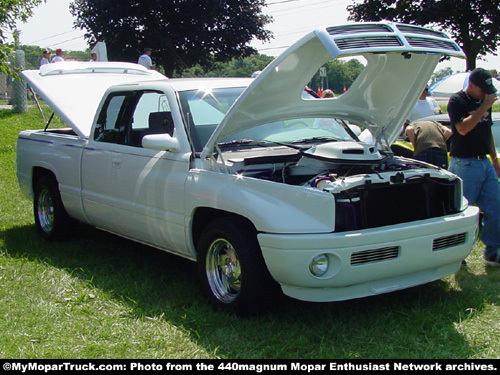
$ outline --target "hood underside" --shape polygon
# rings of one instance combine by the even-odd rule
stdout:
[[[407,116],[432,74],[441,57],[446,55],[464,58],[463,52],[447,35],[430,29],[407,25],[380,22],[376,23],[358,23],[321,29],[310,33],[289,48],[266,67],[243,93],[210,138],[201,156],[205,158],[211,155],[217,143],[235,133],[266,123],[292,118],[323,117],[343,118],[368,128],[377,142],[388,145],[394,141],[400,132]],[[323,65],[333,58],[363,57],[367,65],[347,92],[336,98],[326,99],[304,99],[302,95],[304,88]]]

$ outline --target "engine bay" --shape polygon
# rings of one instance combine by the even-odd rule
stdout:
[[[335,196],[336,218],[335,232],[365,229],[448,215],[459,212],[461,208],[461,184],[457,177],[445,170],[411,159],[396,157],[390,152],[380,151],[373,146],[358,142],[327,142],[303,150],[280,146],[263,148],[250,148],[226,152],[221,156],[228,171],[242,177],[248,177],[299,186],[309,189],[317,189]]]

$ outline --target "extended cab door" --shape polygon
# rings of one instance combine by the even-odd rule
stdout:
[[[86,182],[86,198],[98,197],[100,201],[87,199],[86,207],[92,206],[92,214],[87,214],[99,223],[98,215],[113,215],[113,226],[108,229],[128,237],[169,250],[181,252],[185,245],[184,214],[184,185],[189,166],[190,153],[151,150],[142,147],[142,139],[145,135],[166,133],[175,136],[177,131],[183,131],[182,126],[176,130],[169,101],[165,93],[153,90],[136,90],[112,94],[100,113],[112,121],[98,120],[91,149],[85,151],[83,167],[83,176],[94,176]],[[120,109],[113,107],[121,102]]]
[[[132,93],[124,92],[109,95],[106,100],[98,117],[94,132],[90,136],[89,142],[83,150],[81,167],[82,179],[82,202],[86,216],[90,224],[113,231],[117,228],[114,211],[114,203],[115,189],[111,183],[110,174],[116,162],[113,157],[114,153],[121,149],[125,136],[125,130],[129,109],[133,101]]]

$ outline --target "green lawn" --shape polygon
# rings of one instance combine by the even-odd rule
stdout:
[[[273,311],[256,317],[244,319],[213,311],[200,293],[194,263],[120,238],[83,225],[75,237],[65,242],[49,243],[40,239],[35,232],[30,201],[21,196],[16,180],[15,147],[18,131],[28,128],[42,128],[44,123],[35,107],[22,115],[0,110],[0,358],[140,358],[307,359],[316,358],[341,359],[442,358],[447,359],[498,358],[500,351],[500,269],[484,268],[479,243],[468,260],[471,266],[446,279],[411,289],[379,296],[345,302],[317,304],[301,302],[285,298]]]

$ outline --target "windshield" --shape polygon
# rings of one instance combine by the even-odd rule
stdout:
[[[303,143],[333,141],[352,141],[353,138],[347,124],[341,120],[330,118],[321,118],[302,118],[286,120],[263,124],[234,134],[222,140],[219,144],[233,144],[241,141],[242,143],[251,141],[260,142],[299,143]]]
[[[246,87],[237,87],[235,88],[224,88],[200,90],[193,90],[180,92],[179,95],[182,110],[188,129],[192,141],[196,152],[201,152],[206,143],[217,126],[222,120],[230,108]]]
[[[270,142],[299,143],[352,140],[347,124],[343,121],[332,118],[315,117],[317,118],[298,118],[262,124],[231,135],[219,141],[219,144],[231,144],[235,145],[252,141],[265,143]],[[208,90],[193,90],[180,92],[179,96],[183,114],[192,142],[196,152],[201,152],[215,129],[222,120],[233,104],[246,87],[237,87],[235,88],[220,88]],[[304,95],[310,97],[308,93],[304,90]]]

